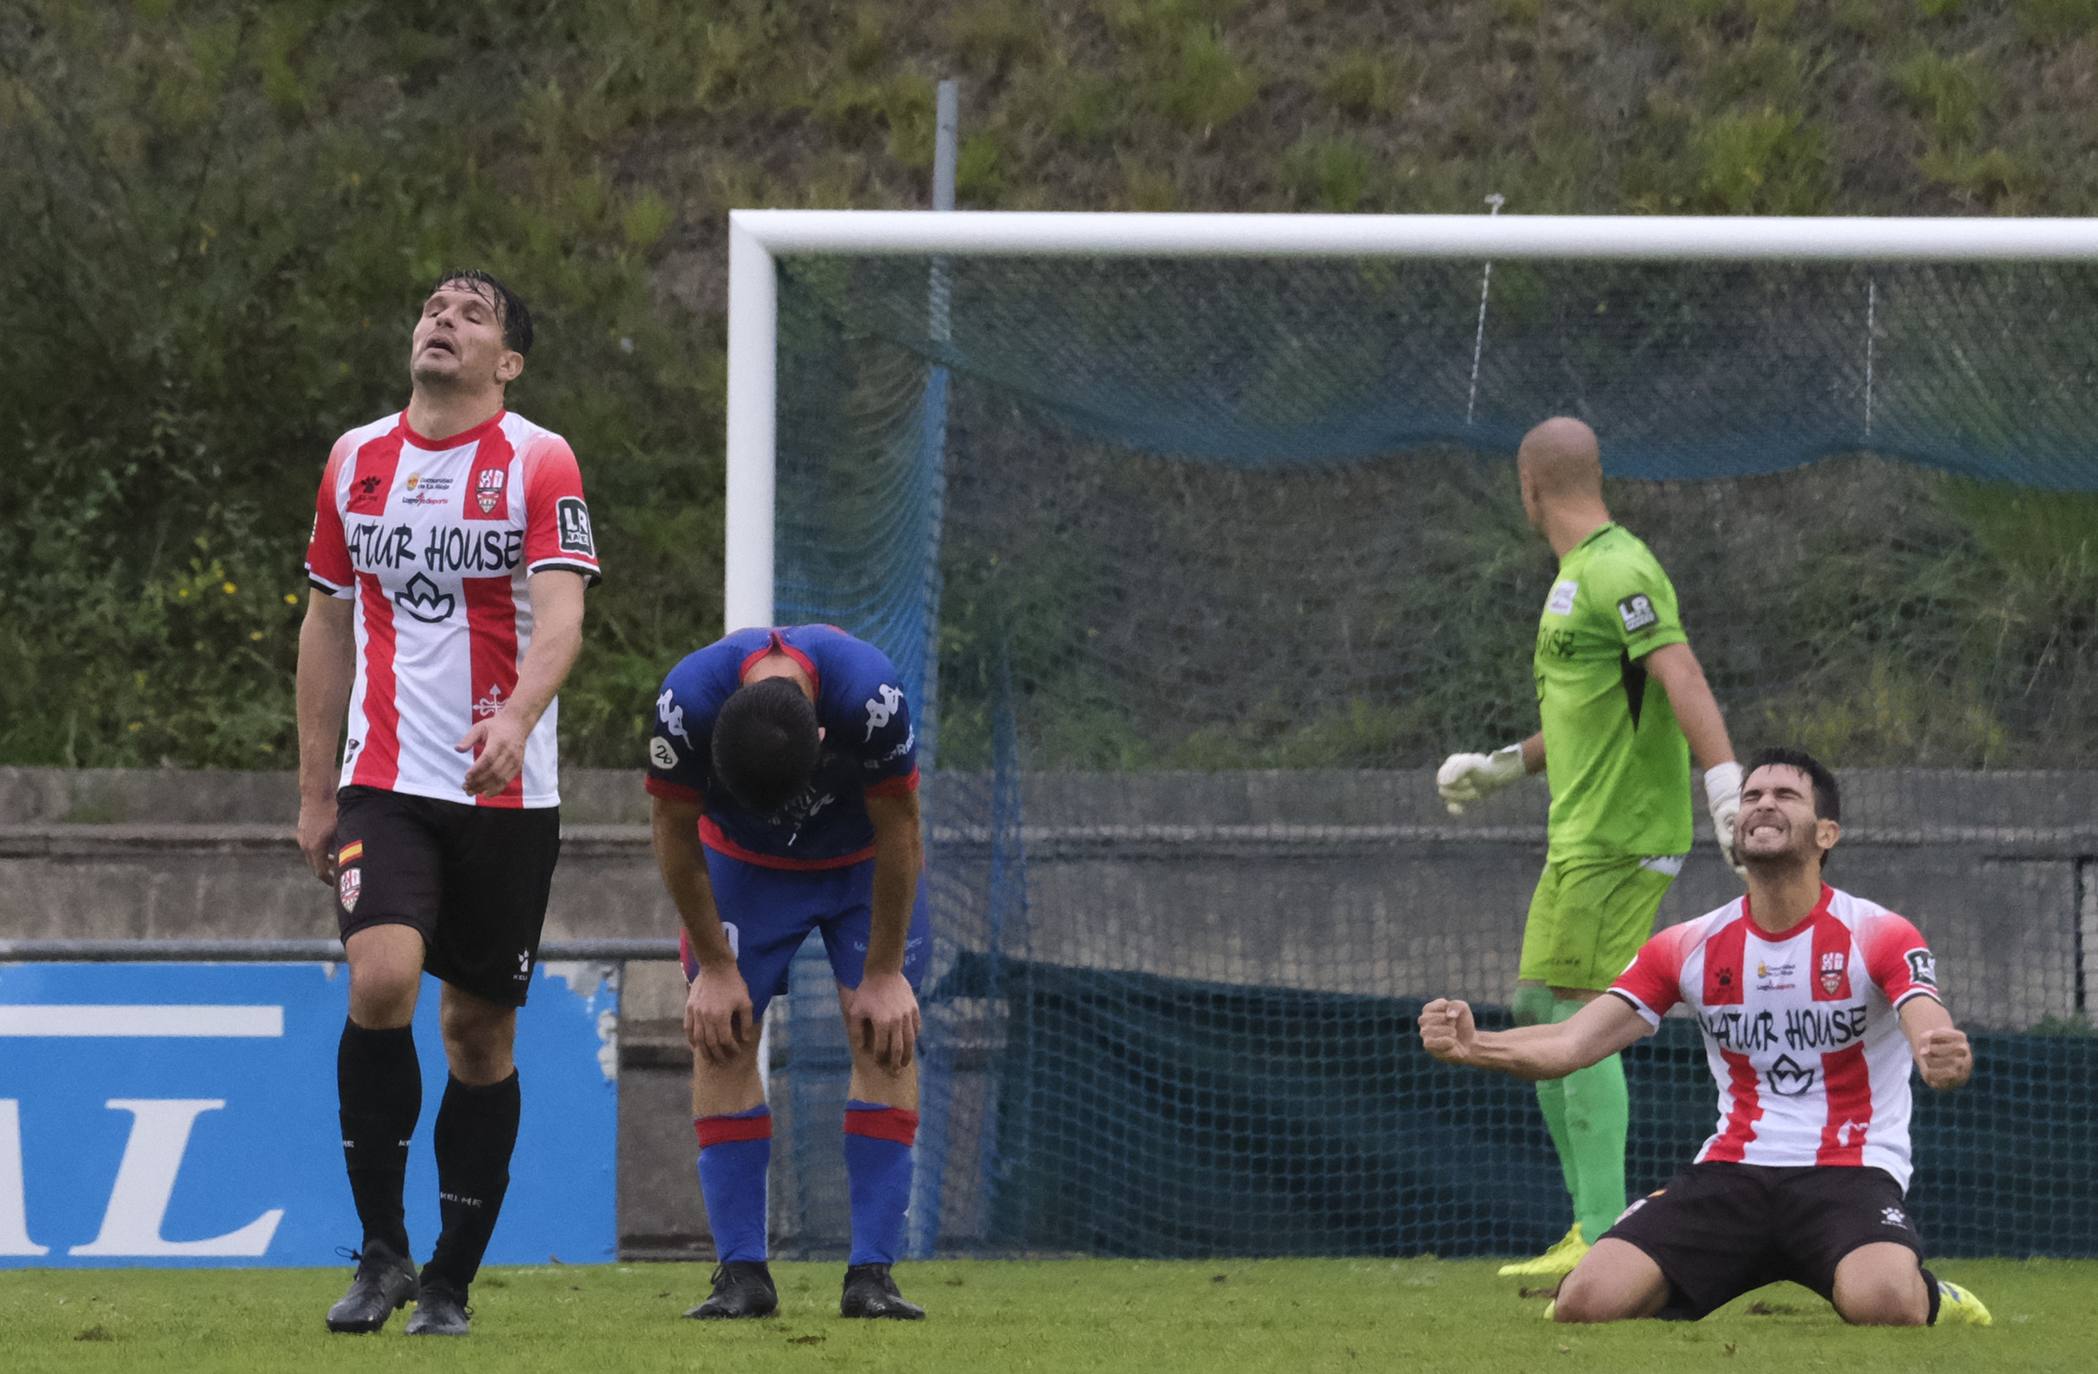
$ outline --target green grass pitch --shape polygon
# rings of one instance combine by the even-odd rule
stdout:
[[[1828,1370],[1847,1374],[2098,1369],[2092,1312],[2098,1261],[1944,1261],[1943,1274],[1981,1293],[1997,1319],[1992,1329],[1865,1330],[1845,1328],[1812,1293],[1781,1285],[1744,1298],[1703,1323],[1570,1328],[1542,1320],[1543,1299],[1493,1275],[1492,1261],[1406,1260],[1174,1261],[939,1261],[898,1267],[903,1292],[930,1310],[924,1324],[846,1322],[836,1316],[840,1264],[776,1264],[783,1314],[765,1321],[700,1324],[679,1318],[704,1292],[708,1266],[668,1264],[488,1270],[473,1291],[475,1332],[465,1340],[407,1339],[402,1314],[374,1337],[329,1336],[321,1316],[348,1279],[345,1271],[0,1271],[0,1366],[10,1371],[294,1371],[396,1369],[607,1374],[649,1370],[816,1371],[1136,1370],[1194,1374],[1247,1370],[1609,1371]]]

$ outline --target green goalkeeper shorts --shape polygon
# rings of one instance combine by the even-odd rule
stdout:
[[[1628,858],[1547,863],[1529,906],[1517,978],[1562,988],[1599,990],[1607,988],[1627,967],[1651,933],[1659,906],[1681,868],[1681,857],[1653,859]]]

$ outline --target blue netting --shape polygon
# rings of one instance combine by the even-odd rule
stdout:
[[[781,266],[778,617],[836,622],[885,646],[904,671],[933,760],[925,791],[936,924],[914,1246],[1129,1254],[1519,1252],[1555,1239],[1568,1221],[1555,1161],[1525,1086],[1423,1062],[1408,1019],[1426,995],[1503,1002],[1544,837],[1541,785],[1451,821],[1426,778],[1443,751],[1497,745],[1534,728],[1529,646],[1551,559],[1522,520],[1506,456],[1535,419],[1570,411],[1597,425],[1613,477],[1612,508],[1662,556],[1739,749],[1800,741],[1844,771],[1848,831],[1833,880],[1911,915],[1939,949],[1956,1015],[1983,1033],[1981,1078],[1965,1095],[1919,1102],[1916,1206],[1928,1237],[1955,1252],[2098,1254],[2090,1138],[2091,874],[2098,840],[2098,502],[2031,492],[2098,488],[2098,270],[2082,267],[1498,266],[1481,335],[1479,264],[954,261],[951,326],[929,300],[930,261],[811,259]],[[820,966],[787,1020],[800,1234],[811,1249],[842,1245],[845,1213],[834,1122],[843,1079],[834,1001]],[[1684,1026],[1633,1053],[1632,1187],[1655,1186],[1711,1129],[1713,1088]],[[1702,843],[1663,909],[1663,921],[1697,915],[1739,890]]]

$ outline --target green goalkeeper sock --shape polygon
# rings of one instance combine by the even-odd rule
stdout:
[[[1560,1080],[1541,1080],[1534,1083],[1537,1099],[1556,1153],[1561,1163],[1563,1181],[1570,1201],[1577,1195],[1577,1176],[1572,1148],[1566,1127],[1564,1083]],[[1557,1001],[1546,986],[1518,985],[1511,1006],[1515,1025],[1522,1026],[1549,1023],[1556,1019]]]
[[[1575,1215],[1585,1240],[1591,1244],[1602,1236],[1623,1211],[1626,1204],[1625,1155],[1629,1113],[1628,1093],[1620,1055],[1613,1055],[1563,1079],[1566,1129],[1573,1163]],[[1569,1001],[1560,1003],[1554,1020],[1566,1020],[1583,1004]]]
[[[1566,1122],[1565,1085],[1564,1080],[1542,1080],[1535,1083],[1536,1096],[1552,1142],[1561,1164],[1563,1180],[1570,1200],[1578,1199],[1578,1179],[1572,1145]]]

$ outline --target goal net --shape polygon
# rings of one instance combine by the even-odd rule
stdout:
[[[1909,915],[1933,943],[1952,1010],[1977,1039],[1976,1080],[1949,1097],[1917,1087],[1915,1213],[1934,1250],[1959,1254],[2098,1254],[2098,1048],[2089,1017],[2098,906],[2098,286],[2098,234],[2088,222],[1626,221],[738,214],[732,327],[730,619],[834,622],[885,647],[918,703],[937,953],[925,989],[925,1100],[912,1245],[925,1250],[1160,1255],[1533,1253],[1567,1228],[1570,1202],[1529,1085],[1430,1062],[1413,1032],[1424,999],[1458,994],[1501,1026],[1546,834],[1541,778],[1450,818],[1431,783],[1443,754],[1509,744],[1537,726],[1529,654],[1554,561],[1522,517],[1510,456],[1523,430],[1552,413],[1583,416],[1602,436],[1612,510],[1665,565],[1738,750],[1803,744],[1838,770],[1846,831],[1830,880]],[[819,960],[786,1010],[779,1091],[795,1144],[779,1225],[805,1251],[843,1243],[846,1212],[833,1127],[845,1087],[834,1000]],[[1629,1052],[1632,1195],[1659,1186],[1713,1128],[1715,1095],[1693,1024],[1678,1016]],[[1737,895],[1698,804],[1698,841],[1659,918],[1684,921]]]

